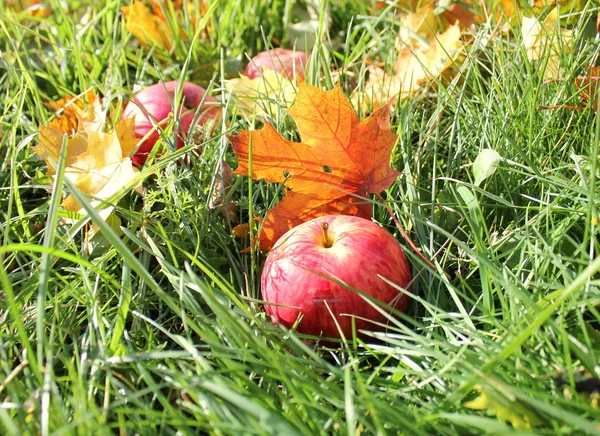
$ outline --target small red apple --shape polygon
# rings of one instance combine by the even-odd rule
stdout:
[[[138,166],[143,166],[157,141],[160,137],[160,133],[153,125],[151,118],[164,128],[169,119],[173,117],[175,98],[179,81],[170,81],[172,82],[158,83],[150,86],[137,93],[127,105],[122,115],[122,119],[134,118],[136,137],[142,138],[152,131],[140,145],[132,157],[133,163]],[[206,95],[206,90],[201,86],[188,82],[184,82],[181,94],[182,98],[180,108],[179,126],[177,148],[185,146],[184,138],[188,133],[195,116],[196,109],[203,103],[196,125],[201,125],[210,119],[220,119],[221,113],[217,100],[213,96]]]
[[[335,317],[345,338],[352,337],[352,315],[356,315],[355,322],[356,330],[382,330],[372,322],[386,323],[386,317],[370,304],[359,294],[339,283],[341,282],[399,310],[405,311],[409,297],[384,281],[381,276],[403,288],[407,287],[411,279],[410,269],[400,245],[392,235],[376,223],[359,217],[342,215],[327,215],[304,223],[290,230],[281,237],[266,259],[261,280],[262,296],[267,303],[265,309],[272,319],[289,328],[302,316],[296,331],[305,334],[335,338],[340,338],[340,333],[331,314]]]
[[[307,62],[306,53],[302,51],[298,51],[281,48],[276,48],[271,50],[262,52],[251,59],[244,72],[245,75],[252,79],[259,77],[266,68],[280,72],[285,72],[292,77],[304,78],[304,68]]]

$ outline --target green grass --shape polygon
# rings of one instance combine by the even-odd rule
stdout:
[[[391,163],[404,174],[382,194],[422,253],[436,265],[433,272],[408,248],[384,206],[374,199],[373,218],[397,236],[411,263],[414,276],[410,311],[391,319],[387,333],[371,333],[368,340],[352,338],[338,347],[319,345],[272,325],[262,310],[260,291],[261,252],[241,252],[249,244],[231,236],[231,224],[208,206],[221,160],[237,165],[225,136],[261,123],[238,114],[222,82],[236,74],[250,56],[275,43],[289,44],[285,10],[292,1],[220,1],[210,19],[211,37],[194,42],[178,41],[173,53],[140,51],[125,30],[118,2],[79,2],[66,12],[53,0],[51,17],[40,19],[0,12],[0,96],[0,240],[0,433],[5,434],[415,434],[597,434],[600,414],[594,399],[576,391],[574,382],[599,375],[600,346],[598,204],[600,117],[593,111],[539,110],[539,106],[580,105],[573,80],[597,57],[598,43],[592,30],[597,10],[590,6],[573,26],[579,36],[576,50],[564,55],[564,81],[544,83],[544,60],[529,63],[517,33],[504,35],[481,25],[455,77],[397,105],[392,125],[400,137]],[[114,112],[133,91],[160,80],[186,79],[214,89],[226,108],[226,123],[202,144],[202,153],[191,166],[177,162],[182,153],[175,153],[146,170],[145,197],[129,191],[115,199],[120,226],[109,226],[70,183],[59,178],[51,194],[45,164],[31,151],[40,125],[50,122],[51,113],[42,102],[95,89]],[[351,88],[350,75],[360,75],[368,61],[389,52],[398,24],[392,15],[373,17],[364,0],[329,1],[330,28],[317,46],[306,80],[328,89],[332,84],[331,67],[344,68],[343,87]],[[236,176],[231,192],[241,222],[265,213],[280,199],[282,188]],[[503,158],[496,173],[476,187],[471,164],[483,148],[494,148]],[[90,216],[73,225],[62,225],[61,190],[79,195]],[[281,109],[271,120],[286,138],[298,138],[293,121]],[[85,242],[85,233],[93,222],[103,231],[91,253]],[[490,401],[485,412],[466,407],[482,393]],[[505,418],[508,410],[511,420],[532,423],[532,429],[515,429]],[[567,383],[561,388],[554,380],[560,375]]]

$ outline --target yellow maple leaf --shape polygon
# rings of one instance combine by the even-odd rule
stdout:
[[[402,93],[408,93],[413,92],[422,82],[436,79],[451,65],[456,61],[458,57],[462,52],[463,46],[460,40],[461,36],[461,30],[459,24],[455,24],[447,28],[443,33],[438,33],[435,38],[431,40],[429,44],[422,44],[410,46],[406,44],[400,44],[399,54],[396,60],[396,75],[402,82]]]
[[[121,10],[125,16],[126,29],[135,36],[143,47],[148,48],[156,45],[167,50],[172,50],[177,30],[179,37],[183,39],[189,39],[196,31],[195,27],[198,21],[194,15],[195,6],[195,2],[182,0],[173,0],[170,4],[156,0],[142,1],[138,0],[134,0],[130,6],[122,6]],[[172,21],[168,18],[174,18],[177,23],[181,22],[186,16],[190,17],[192,28],[192,35],[187,34],[181,25],[174,27]],[[203,13],[208,10],[204,1],[199,1],[199,12]],[[171,11],[174,12],[174,17],[167,16]]]
[[[267,114],[275,114],[278,107],[289,107],[294,102],[297,92],[297,84],[295,79],[290,80],[288,76],[267,68],[265,68],[259,77],[252,79],[242,74],[240,78],[230,80],[225,83],[226,88],[236,97],[239,108],[248,115],[254,115],[263,117]]]
[[[404,15],[400,20],[400,30],[397,38],[405,43],[407,43],[417,38],[424,38],[428,39],[436,35],[437,29],[436,17],[434,11],[434,2],[430,2],[425,4],[415,11]]]
[[[93,204],[100,204],[118,192],[134,178],[139,172],[133,165],[129,156],[139,141],[135,136],[134,119],[127,119],[119,122],[112,131],[107,133],[92,128],[77,131],[74,135],[68,138],[65,175],[81,192],[89,196]],[[47,176],[54,176],[59,158],[63,141],[64,132],[52,127],[40,127],[39,145],[32,148],[48,165]],[[63,201],[62,206],[69,211],[80,211],[81,206],[71,194]],[[138,185],[135,189],[140,190]]]
[[[549,79],[557,78],[561,76],[560,60],[561,55],[572,51],[574,43],[574,36],[571,30],[560,28],[558,11],[555,7],[546,17],[543,22],[539,21],[536,17],[529,18],[523,16],[521,29],[522,33],[523,43],[527,51],[527,56],[529,60],[538,60],[546,54],[548,55],[548,59],[544,73],[544,78]]]
[[[352,98],[353,103],[366,111],[370,102],[373,110],[383,106],[392,98],[405,99],[419,91],[421,85],[428,81],[436,80],[456,62],[462,53],[463,47],[461,40],[461,31],[459,23],[452,24],[443,33],[438,33],[429,41],[422,39],[423,35],[431,31],[435,32],[437,28],[434,24],[429,25],[427,19],[428,14],[424,14],[409,21],[418,26],[413,33],[421,36],[418,40],[412,39],[402,39],[410,34],[407,30],[397,40],[397,55],[394,75],[387,74],[380,68],[372,66],[368,67],[369,77],[364,87],[364,91],[355,92]],[[421,9],[430,9],[429,5]]]
[[[362,112],[367,113],[371,108],[373,111],[383,106],[392,98],[397,98],[401,92],[402,88],[402,82],[398,77],[393,74],[389,74],[381,68],[376,66],[371,65],[366,68],[369,75],[363,90],[358,90],[353,93],[350,100],[355,108],[361,108]]]

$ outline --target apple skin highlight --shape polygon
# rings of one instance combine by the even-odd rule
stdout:
[[[384,277],[402,288],[407,288],[411,279],[410,269],[400,245],[391,234],[374,222],[359,217],[340,215],[327,215],[304,223],[290,230],[280,238],[266,260],[261,279],[262,297],[266,301],[265,310],[273,320],[288,328],[292,327],[300,315],[303,315],[296,331],[304,334],[334,338],[340,338],[338,327],[331,314],[335,316],[343,335],[347,338],[352,338],[352,314],[358,335],[360,329],[376,331],[383,328],[372,322],[387,324],[387,318],[357,293],[338,282],[344,282],[350,287],[369,295],[401,311],[405,310],[410,299],[378,276]],[[328,224],[325,237],[323,223]],[[332,246],[327,247],[326,239]]]
[[[252,58],[245,69],[244,74],[252,79],[260,77],[265,69],[270,69],[278,72],[287,74],[291,78],[304,78],[304,68],[307,62],[306,52],[298,51],[281,48],[276,48],[271,50],[262,52]]]
[[[153,126],[150,116],[163,128],[171,117],[174,111],[173,105],[179,81],[170,81],[172,82],[158,83],[150,86],[137,93],[128,104],[122,115],[122,119],[133,118],[135,123],[135,133],[137,138],[142,138],[152,131],[140,145],[132,157],[133,163],[138,166],[143,166],[160,136],[159,130]],[[195,116],[196,109],[202,104],[204,105],[200,110],[196,125],[202,125],[210,119],[221,119],[221,112],[217,99],[207,94],[205,98],[206,91],[203,87],[189,82],[183,82],[181,91],[183,107],[180,107],[179,128],[176,147],[181,149],[185,144],[184,139],[189,131]]]

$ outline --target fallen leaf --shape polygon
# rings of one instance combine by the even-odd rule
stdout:
[[[143,47],[147,48],[157,46],[167,50],[171,50],[176,37],[175,29],[177,29],[177,36],[182,39],[190,39],[196,31],[195,27],[198,20],[194,13],[194,1],[174,0],[168,3],[157,0],[151,0],[145,1],[135,0],[130,6],[124,6],[120,8],[125,17],[127,31],[135,36]],[[185,32],[183,26],[177,24],[182,23],[186,16],[190,17],[192,27],[191,36]],[[205,2],[201,0],[199,13],[204,13],[208,10]],[[207,37],[206,29],[203,36]],[[170,17],[171,11],[175,16]]]
[[[299,91],[295,102],[288,112],[295,121],[302,140],[300,143],[286,140],[268,123],[259,131],[243,131],[238,135],[230,138],[239,163],[234,174],[248,175],[257,180],[262,179],[271,183],[283,183],[288,190],[282,201],[267,213],[260,235],[260,248],[268,251],[282,234],[291,228],[315,217],[333,213],[352,215],[371,218],[371,204],[364,199],[371,193],[379,192],[390,186],[400,173],[389,166],[390,155],[398,136],[390,130],[389,105],[385,105],[363,121],[359,120],[338,84],[334,89],[327,92],[299,80]],[[248,167],[250,147],[252,151],[252,168]]]
[[[574,36],[571,30],[560,28],[559,21],[558,9],[553,9],[546,17],[542,23],[535,17],[530,18],[526,17],[522,17],[522,32],[523,44],[527,51],[527,56],[530,61],[538,60],[547,54],[548,59],[544,73],[544,79],[554,79],[562,76],[562,72],[560,66],[560,60],[561,56],[573,50]]]
[[[412,42],[422,38],[429,39],[435,36],[437,32],[437,25],[436,16],[434,12],[434,2],[430,1],[415,11],[404,15],[400,20],[400,30],[398,36],[400,44],[412,45]]]
[[[90,90],[81,96],[75,97],[65,97],[53,102],[46,102],[43,104],[56,112],[56,117],[52,120],[48,126],[56,129],[64,133],[71,134],[84,127],[80,125],[81,120],[99,119],[98,114],[93,114],[98,111],[98,106],[94,103],[100,103],[99,99],[94,92]],[[94,107],[93,113],[85,110],[90,107]]]
[[[481,151],[474,161],[472,169],[475,178],[474,182],[475,186],[478,186],[487,178],[494,174],[498,165],[502,158],[497,151],[488,148]]]
[[[43,0],[5,0],[7,1],[5,5],[7,8],[12,10],[16,12],[27,12],[29,15],[40,18],[48,17],[51,13],[51,10],[45,5]]]
[[[488,414],[497,416],[497,418],[503,421],[508,422],[516,429],[530,429],[541,424],[540,418],[535,413],[519,403],[514,399],[508,398],[498,392],[488,393],[479,386],[475,389],[481,394],[473,400],[464,403],[464,407],[474,410],[485,410]]]
[[[592,106],[595,111],[597,110],[598,96],[598,87],[600,79],[600,67],[592,67],[585,76],[579,76],[575,78],[575,85],[579,93],[580,100],[586,104],[592,103]]]
[[[532,7],[533,11],[537,14],[544,12],[546,10],[560,6],[561,11],[564,13],[572,14],[583,10],[588,0],[532,0]],[[575,17],[576,21],[579,17]]]
[[[463,51],[461,22],[456,20],[445,28],[439,28],[439,19],[435,13],[435,3],[431,1],[420,6],[416,11],[404,15],[400,20],[400,30],[395,42],[396,59],[393,73],[389,74],[379,67],[373,66],[368,66],[369,77],[363,88],[354,92],[351,98],[355,106],[361,108],[364,113],[386,105],[390,99],[398,99],[403,100],[415,94],[421,89],[421,85],[427,82],[439,79],[459,58]]]
[[[458,23],[461,29],[469,29],[474,25],[487,22],[492,24],[512,22],[513,18],[517,17],[518,5],[518,0],[496,0],[492,1],[482,0],[462,0],[458,1],[448,0],[443,1],[438,1],[437,5],[438,9],[442,8],[441,18],[448,24],[453,24]]]
[[[236,238],[241,239],[245,239],[249,236],[250,232],[250,224],[248,223],[242,223],[232,228],[232,235]]]
[[[388,73],[381,68],[371,65],[367,67],[368,78],[362,90],[357,90],[351,95],[351,100],[355,108],[361,108],[362,113],[367,113],[383,106],[393,99],[393,103],[400,94],[402,90],[402,82],[399,77]],[[407,97],[407,94],[401,97]]]
[[[236,97],[239,108],[249,116],[253,115],[262,117],[275,114],[279,107],[288,107],[295,101],[297,90],[296,80],[289,78],[287,74],[282,74],[268,68],[264,68],[261,76],[252,79],[242,74],[239,79],[233,79],[225,82],[225,87]]]
[[[396,62],[396,76],[402,80],[402,93],[409,93],[414,91],[423,82],[437,79],[444,71],[452,65],[461,53],[463,49],[461,41],[461,32],[459,24],[454,24],[443,32],[438,34],[428,45],[420,45],[415,48],[402,44]]]
[[[216,179],[214,185],[212,194],[209,203],[209,209],[218,209],[221,216],[225,219],[233,223],[237,223],[236,210],[235,204],[228,197],[233,181],[232,170],[229,164],[223,160],[218,171],[215,175]]]
[[[235,238],[242,239],[247,239],[250,235],[250,223],[242,223],[232,228],[232,234]],[[253,220],[258,228],[263,220],[260,216],[255,216]],[[243,251],[249,251],[248,249]]]
[[[107,133],[94,130],[80,130],[68,138],[65,176],[83,193],[89,195],[93,204],[100,204],[118,192],[140,172],[133,166],[129,156],[139,141],[135,136],[135,127],[133,119],[127,119],[119,122],[112,131]],[[56,167],[60,155],[64,134],[61,130],[51,127],[40,127],[39,145],[32,148],[48,165],[47,177],[55,175]],[[80,211],[81,207],[72,194],[63,201],[62,206],[69,211]],[[134,188],[139,191],[140,186]]]
[[[519,0],[499,0],[496,4],[496,8],[492,11],[495,17],[499,17],[501,22],[505,19],[511,20],[518,15],[516,13],[518,9]],[[482,1],[483,4],[486,4],[486,1]]]
[[[482,19],[475,7],[467,2],[454,2],[445,7],[440,17],[449,24],[458,24],[461,29],[471,29],[476,24],[483,20]]]

